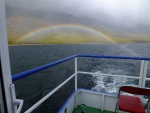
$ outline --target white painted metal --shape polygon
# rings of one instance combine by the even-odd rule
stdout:
[[[73,100],[74,100],[75,95],[78,95],[77,101],[78,99],[77,105],[82,105],[80,104],[86,105],[91,107],[96,108],[103,110],[113,111],[114,113],[115,109],[115,108],[117,100],[117,95],[113,95],[99,92],[96,92],[88,90],[80,89],[82,90],[78,90],[66,105],[62,111],[60,112],[62,113],[66,113],[64,112],[66,107],[68,109],[70,110],[67,110],[67,113],[72,113],[73,111],[73,107],[75,107]],[[129,113],[127,112],[119,111],[118,113]]]
[[[99,75],[102,76],[108,76],[115,77],[128,78],[136,79],[140,79],[140,77],[136,77],[123,75],[118,75],[106,74],[96,73],[86,72],[78,71],[78,73],[85,74],[87,74],[99,76]]]
[[[17,109],[16,113],[20,113],[23,106],[24,101],[19,99],[16,99],[14,103],[15,105],[19,105],[18,109]]]
[[[77,90],[77,58],[75,58],[75,90]]]
[[[25,101],[18,99],[16,99],[15,92],[15,87],[13,83],[10,87],[11,94],[12,98],[11,96],[12,102],[13,106],[14,104],[13,111],[15,113],[20,113],[23,106],[23,102]],[[18,109],[17,106],[17,105],[19,105]]]
[[[77,56],[75,59],[75,92],[77,89],[77,82],[78,84],[77,79],[77,73],[78,75],[77,70]],[[75,107],[77,107],[77,96],[76,94],[74,100],[75,98],[74,103],[75,101]]]
[[[75,95],[78,95],[77,98],[78,96],[77,101],[78,99],[77,105],[81,105],[82,104],[92,107],[105,110],[114,111],[115,109],[116,102],[117,100],[117,96],[109,94],[97,92],[92,91],[88,90],[87,90],[81,89],[83,90],[78,90],[74,96],[72,97],[68,103],[65,108],[69,108],[71,107],[70,111],[66,113],[72,113],[73,109],[73,103],[75,102],[73,102]],[[64,113],[64,110],[62,110],[62,113]],[[75,105],[74,106],[75,108]]]
[[[4,84],[5,94],[7,107],[7,111],[10,113],[13,113],[13,108],[14,106],[12,102],[11,101],[11,97],[10,86],[12,83],[10,68],[9,54],[8,49],[8,43],[7,36],[6,21],[5,8],[5,4],[4,0],[0,0],[0,53],[1,61],[3,77]]]
[[[142,87],[145,87],[145,82],[147,71],[147,65],[148,61],[145,61],[144,64],[143,74],[142,78],[143,76],[142,83]]]
[[[81,91],[77,93],[81,93],[81,98],[80,99],[82,100],[80,100],[82,104],[84,104],[88,106],[100,109],[104,109],[100,107],[103,106],[102,103],[102,95],[101,95],[97,93],[92,93],[94,92],[90,93],[89,91]]]
[[[16,113],[17,109],[17,105],[14,105],[14,102],[16,101],[15,90],[14,84],[11,84],[10,86],[11,96],[12,104],[15,106],[13,108],[13,112]]]
[[[58,86],[44,97],[35,104],[24,113],[30,113],[40,105],[52,95],[64,85],[74,77],[75,77],[75,74],[74,74],[71,76]]]
[[[113,111],[115,111],[116,104],[117,102],[117,98],[109,95],[105,95],[104,100],[104,104],[103,102],[104,106],[104,110]]]
[[[140,77],[139,86],[142,87],[143,76],[144,66],[144,60],[141,61],[140,72],[140,76],[139,74]]]
[[[74,100],[75,96],[74,95],[73,99],[72,97],[69,102],[67,108],[66,106],[67,110],[67,113],[72,113],[73,109],[74,111],[75,106],[74,102],[75,98]]]
[[[150,78],[146,78],[145,80],[150,80]]]
[[[101,108],[102,112],[104,109],[104,95],[102,95],[102,99],[101,104],[102,105]]]

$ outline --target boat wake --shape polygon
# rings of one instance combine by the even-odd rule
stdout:
[[[132,79],[125,78],[119,77],[112,77],[97,75],[93,74],[92,77],[93,75],[93,80],[95,84],[95,85],[92,89],[92,90],[97,91],[105,92],[110,93],[117,94],[118,90],[120,86],[125,85],[136,86],[135,83],[136,82]],[[109,73],[109,74],[113,74],[113,71],[117,72],[116,71],[120,72],[122,71],[123,73],[123,70],[108,69]],[[105,74],[101,71],[97,71],[94,73]]]
[[[127,47],[128,45],[129,44],[124,44],[120,46],[120,48],[127,52],[129,52],[127,53],[131,56],[141,56],[139,54],[132,49],[131,49]]]
[[[95,84],[95,86],[91,89],[93,90],[105,92],[109,93],[113,93],[115,94],[117,93],[120,86],[124,85],[128,85],[135,86],[137,85],[137,81],[136,81],[133,79],[118,77],[111,77],[105,76],[95,75],[95,74],[91,76],[93,76],[93,80]],[[118,68],[111,68],[113,67],[107,68],[109,67],[105,68],[104,68],[99,71],[100,67],[98,66],[94,69],[97,69],[93,72],[95,73],[104,74],[108,73],[106,74],[118,75],[119,73],[120,77],[122,73],[123,75],[123,73],[127,75],[130,75],[130,72],[127,72],[129,71],[124,69],[126,68],[121,68],[121,67],[117,69]],[[127,54],[130,56],[142,56],[136,52],[132,49],[131,50],[128,46],[128,44],[122,44],[124,45],[120,45],[120,48],[124,50],[124,52],[120,54],[122,55]]]

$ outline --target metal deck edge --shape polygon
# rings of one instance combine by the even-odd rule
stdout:
[[[78,88],[78,89],[71,94],[71,95],[63,105],[57,113],[61,113],[66,107],[68,103],[75,94],[81,91],[87,91],[90,92],[88,91],[95,93],[101,93],[105,95],[108,95],[117,96],[117,94],[109,93],[108,92],[96,91],[91,90],[82,88]]]

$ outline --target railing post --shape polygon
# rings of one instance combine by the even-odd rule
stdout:
[[[145,87],[146,78],[147,70],[147,65],[148,61],[144,61],[143,76],[142,87]]]
[[[142,87],[143,77],[144,65],[144,60],[141,61],[140,72],[140,74],[139,77],[140,75],[139,86]]]
[[[75,59],[75,90],[77,90],[77,56]]]
[[[148,61],[146,61],[142,60],[141,63],[140,73],[140,77],[139,86],[141,87],[145,87],[146,76],[147,72],[147,65]]]
[[[15,88],[14,84],[11,84],[10,86],[11,96],[12,102],[14,105],[13,110],[14,113],[16,113],[17,109],[17,105],[15,105],[14,103],[16,99],[16,94],[15,96],[16,92],[15,94]]]
[[[75,57],[75,91],[77,91],[77,57]],[[74,100],[75,104],[74,102],[75,108],[77,108],[77,92],[75,96],[75,102]]]

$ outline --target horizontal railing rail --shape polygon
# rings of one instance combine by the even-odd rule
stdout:
[[[125,78],[136,79],[140,79],[140,77],[130,76],[125,75],[121,75],[109,74],[96,73],[86,72],[79,71],[76,73],[80,74],[84,74],[95,75],[100,76],[98,75],[102,76],[111,77],[116,77]]]
[[[31,107],[26,111],[24,112],[26,113],[30,113],[40,105],[52,95],[57,91],[69,81],[74,77],[75,77],[75,74],[74,74],[71,76],[58,86],[45,96]]]
[[[103,56],[99,55],[85,54],[77,54],[76,57],[85,57],[98,58],[103,58],[116,59],[124,59],[137,60],[150,60],[150,58],[143,57],[139,57],[125,56]]]
[[[64,59],[53,62],[39,67],[26,71],[18,74],[13,75],[12,77],[12,81],[16,81],[17,80],[25,77],[33,74],[46,69],[54,66],[60,64],[64,62],[72,59],[76,57],[76,55],[69,57]]]
[[[12,75],[12,81],[15,81],[28,76],[38,72],[54,66],[62,63],[75,58],[78,57],[85,57],[96,58],[100,58],[115,59],[122,59],[137,60],[145,60],[150,61],[150,58],[140,57],[123,56],[105,56],[97,55],[83,54],[76,54],[78,55],[74,55],[64,59],[53,62],[39,67],[26,71],[18,74]]]

